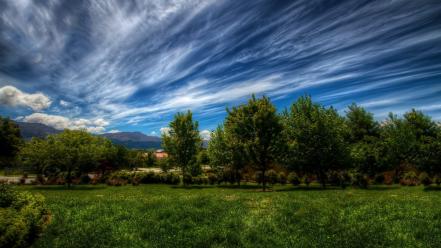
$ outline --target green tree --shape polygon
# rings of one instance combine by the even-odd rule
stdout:
[[[227,144],[235,151],[233,156],[239,156],[249,161],[251,165],[255,166],[257,170],[261,171],[263,176],[262,183],[263,190],[265,191],[267,182],[265,174],[269,167],[277,158],[279,149],[282,126],[278,115],[274,106],[271,102],[269,98],[265,97],[258,99],[253,95],[247,104],[227,110],[228,114],[225,123],[225,131],[227,139]]]
[[[22,138],[21,140],[20,129],[16,123],[7,118],[0,117],[0,167],[4,167],[8,163],[14,159],[20,148],[22,144]]]
[[[347,138],[349,145],[350,155],[352,164],[358,172],[365,174],[374,175],[382,170],[380,167],[378,146],[379,140],[379,124],[373,119],[373,114],[368,112],[362,107],[353,104],[348,107],[348,111],[346,113],[346,124],[348,133]]]
[[[326,185],[326,173],[332,169],[344,169],[347,161],[347,152],[345,140],[345,127],[343,118],[340,117],[334,108],[324,108],[321,104],[313,103],[310,96],[301,97],[291,106],[289,111],[284,112],[285,137],[287,144],[287,149],[285,162],[290,166],[302,171],[307,174],[313,173],[317,175],[323,187]]]
[[[174,120],[169,124],[170,129],[168,133],[164,133],[162,136],[163,146],[164,150],[168,153],[170,162],[171,162],[181,168],[183,174],[188,173],[191,166],[196,163],[196,156],[201,146],[201,140],[198,129],[198,122],[193,121],[191,110],[186,113],[178,113],[174,116]]]

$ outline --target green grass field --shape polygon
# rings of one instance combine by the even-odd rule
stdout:
[[[296,189],[290,186],[276,187],[273,192],[260,192],[253,186],[245,186],[240,189],[229,187],[198,187],[186,188],[163,185],[144,185],[119,187],[97,186],[76,186],[70,191],[61,186],[22,186],[17,188],[45,195],[47,203],[52,213],[52,222],[35,246],[40,247],[234,247],[441,247],[441,191],[425,190],[421,187],[403,187],[393,186],[372,188],[368,190],[352,189],[341,190],[337,189]]]

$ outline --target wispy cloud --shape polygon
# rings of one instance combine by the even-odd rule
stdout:
[[[354,101],[362,104],[377,114],[415,106],[435,115],[440,102],[439,91],[430,90],[439,85],[441,74],[441,22],[438,17],[441,6],[435,2],[397,1],[362,2],[356,1],[289,1],[276,3],[272,1],[185,1],[181,0],[161,1],[54,1],[40,2],[7,0],[0,12],[0,27],[2,31],[0,38],[0,85],[6,85],[14,78],[14,86],[32,92],[43,92],[55,97],[53,106],[46,109],[47,114],[68,115],[69,119],[92,119],[102,118],[109,121],[112,129],[142,128],[147,133],[160,131],[177,111],[192,109],[200,120],[202,129],[212,129],[225,115],[225,107],[242,102],[253,93],[270,96],[281,109],[297,96],[306,92],[325,104],[341,107]]]

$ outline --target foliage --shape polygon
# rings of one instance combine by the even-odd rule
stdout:
[[[196,163],[196,156],[201,146],[201,139],[199,135],[198,128],[198,122],[193,122],[192,114],[189,110],[187,113],[178,113],[174,116],[174,120],[169,124],[170,130],[169,132],[162,135],[163,146],[166,152],[168,153],[170,161],[180,167],[183,173],[185,175],[192,165]]]
[[[247,104],[232,108],[231,110],[227,110],[228,114],[225,121],[225,131],[228,142],[236,152],[234,153],[240,158],[244,158],[258,170],[262,172],[262,184],[263,190],[265,190],[266,182],[265,174],[271,163],[277,159],[279,153],[282,128],[279,116],[277,115],[275,107],[267,97],[263,97],[258,99],[253,95]]]
[[[300,184],[301,182],[299,177],[298,177],[297,173],[293,172],[291,172],[290,174],[289,172],[288,179],[289,183],[290,183],[295,186],[301,185]]]
[[[0,169],[6,165],[10,164],[10,162],[15,156],[18,152],[22,144],[22,141],[19,128],[17,124],[7,118],[0,117]]]
[[[0,247],[28,247],[35,241],[44,230],[50,221],[49,215],[49,211],[46,207],[43,196],[38,194],[37,195],[33,195],[27,192],[17,192],[10,189],[4,185],[0,185]]]
[[[420,182],[425,186],[428,186],[432,184],[432,180],[429,175],[425,172],[421,172],[423,173],[420,173],[419,177],[418,177]]]
[[[405,173],[400,181],[400,184],[402,185],[411,186],[415,186],[419,184],[417,174],[413,171],[409,171]]]
[[[346,129],[344,124],[344,120],[340,117],[335,109],[331,108],[325,108],[319,104],[313,102],[309,96],[301,97],[290,107],[289,111],[285,111],[283,115],[284,131],[288,146],[288,150],[284,159],[286,164],[293,169],[317,175],[322,185],[325,186],[326,182],[326,173],[332,169],[344,169],[346,164],[348,155],[344,138]],[[292,168],[293,165],[297,166]]]
[[[273,185],[279,182],[279,177],[278,173],[274,170],[271,169],[266,172],[267,173],[266,178],[267,178],[269,183],[272,185]]]

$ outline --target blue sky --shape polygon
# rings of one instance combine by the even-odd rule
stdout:
[[[54,1],[0,0],[0,114],[19,120],[44,123],[59,128],[84,128],[93,132],[136,131],[158,135],[177,111],[192,110],[202,130],[211,130],[224,120],[226,107],[242,103],[252,94],[269,96],[280,110],[289,105],[300,95],[310,94],[316,102],[335,106],[342,114],[349,103],[356,102],[375,114],[378,120],[384,119],[390,111],[400,115],[411,108],[419,109],[441,121],[441,1],[382,0],[378,1],[316,1],[312,0],[294,1],[195,1]]]

